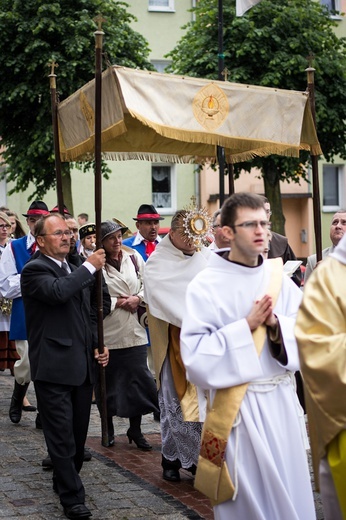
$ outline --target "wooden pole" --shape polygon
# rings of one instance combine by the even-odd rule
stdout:
[[[321,215],[319,180],[318,169],[318,156],[311,154],[312,174],[313,200],[313,210],[314,222],[315,238],[316,256],[317,262],[322,260]],[[312,115],[315,126],[316,127],[315,97],[314,80],[314,74],[315,70],[311,65],[306,69],[307,75],[307,88],[309,93],[309,97]],[[312,60],[312,55],[308,59]]]
[[[96,249],[102,248],[101,235],[102,190],[101,151],[101,127],[102,118],[101,114],[102,108],[102,59],[103,39],[104,33],[101,28],[102,24],[105,21],[100,15],[93,20],[98,24],[98,30],[94,33],[95,39],[95,180],[95,214],[96,236]],[[105,378],[105,368],[99,365],[100,391],[100,396],[102,443],[103,447],[109,445],[107,422],[106,387]],[[103,316],[102,272],[102,270],[96,271],[98,322],[98,347],[99,353],[104,353]]]
[[[56,186],[57,194],[57,203],[60,215],[64,215],[64,205],[62,183],[61,163],[60,158],[60,149],[59,140],[57,110],[57,100],[56,79],[55,68],[59,66],[53,59],[49,66],[51,68],[51,72],[49,76],[50,80],[51,106],[52,119],[53,135],[55,162]]]
[[[234,167],[232,163],[228,163],[228,168],[229,186],[229,195],[232,195],[234,192],[235,194],[234,174]]]
[[[223,73],[224,69],[223,38],[223,4],[222,0],[218,0],[218,80],[225,80]],[[225,199],[224,181],[225,169],[225,157],[224,148],[220,146],[217,146],[217,158],[219,166],[219,197],[220,207],[221,207]]]

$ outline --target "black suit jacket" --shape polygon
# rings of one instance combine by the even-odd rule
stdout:
[[[89,287],[95,283],[94,277],[84,266],[76,267],[69,264],[72,272],[68,275],[52,260],[40,253],[37,257],[25,265],[21,277],[21,287],[24,304],[29,347],[29,355],[31,370],[32,381],[39,380],[54,383],[80,386],[86,379],[93,383],[93,349],[97,347],[97,329],[96,320],[90,312],[90,294]]]

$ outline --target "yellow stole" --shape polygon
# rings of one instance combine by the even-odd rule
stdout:
[[[248,382],[234,387],[217,390],[212,406],[208,408],[206,419],[203,427],[201,447],[195,479],[194,487],[210,498],[213,506],[231,499],[235,489],[228,470],[225,458],[227,441],[248,386]],[[282,258],[274,258],[266,261],[271,262],[272,268],[271,278],[266,293],[273,297],[273,308],[281,289],[282,279]],[[252,332],[254,343],[259,357],[263,348],[267,332],[266,325],[262,325]]]

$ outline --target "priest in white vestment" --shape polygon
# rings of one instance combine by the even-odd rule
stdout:
[[[275,304],[267,291],[273,276],[273,265],[277,260],[264,260],[261,254],[264,248],[269,227],[262,198],[251,193],[237,193],[226,200],[222,208],[221,221],[225,235],[231,240],[231,251],[212,254],[207,268],[196,276],[187,288],[186,307],[181,334],[181,353],[189,381],[209,392],[212,409],[215,395],[218,389],[236,388],[240,385],[248,384],[234,423],[230,425],[225,454],[226,464],[235,489],[229,498],[213,507],[216,520],[244,519],[249,520],[312,520],[316,519],[306,451],[308,445],[303,414],[295,391],[293,373],[300,368],[294,333],[294,323],[302,295],[296,285],[279,271],[281,285]],[[263,348],[259,356],[253,334],[260,326],[264,332]]]
[[[184,235],[183,221],[186,211],[182,210],[176,213],[172,220],[170,231],[157,246],[145,264],[144,275],[144,298],[148,306],[148,319],[154,365],[159,394],[163,479],[178,483],[180,479],[179,469],[183,468],[194,474],[198,458],[202,425],[200,421],[197,392],[195,387],[186,381],[185,369],[180,356],[180,329],[185,310],[185,296],[187,285],[197,273],[206,267],[210,251],[204,247],[197,253],[195,244]]]

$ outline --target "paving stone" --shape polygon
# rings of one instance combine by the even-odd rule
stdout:
[[[101,427],[99,414],[96,406],[92,406],[87,443],[93,458],[82,466],[81,476],[86,490],[86,503],[93,515],[91,520],[201,520],[212,520],[213,516],[209,501],[194,489],[191,474],[181,471],[182,481],[176,485],[163,481],[162,474],[160,448],[160,427],[151,414],[143,417],[142,426],[143,434],[147,436],[154,448],[151,452],[142,452],[133,445],[129,445],[125,434],[129,426],[128,419],[114,418],[116,443],[114,448],[104,448],[101,444]],[[8,416],[8,410],[13,389],[13,379],[6,370],[0,374],[0,518],[8,520],[66,520],[58,499],[52,488],[52,471],[43,471],[41,463],[47,452],[42,431],[35,428],[36,413],[23,413],[21,422],[17,425],[11,423]],[[319,494],[315,493],[316,520],[323,520],[323,510]],[[32,404],[36,402],[33,385],[29,385],[28,398]]]

